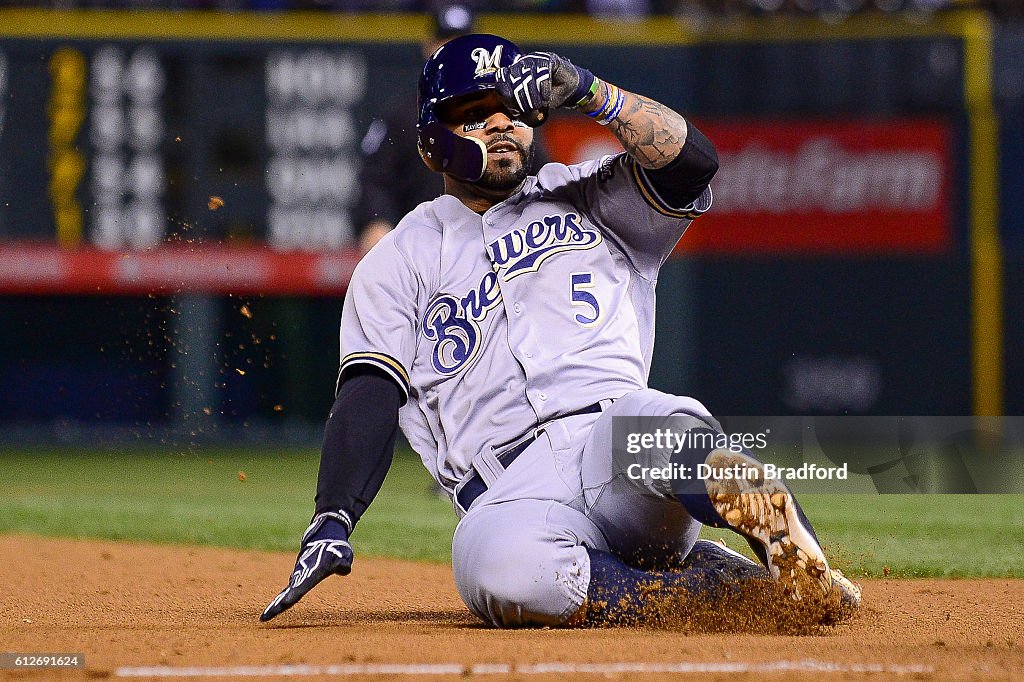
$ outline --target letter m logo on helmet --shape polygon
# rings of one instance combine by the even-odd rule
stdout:
[[[476,66],[475,68],[474,77],[478,78],[482,76],[496,72],[500,66],[503,44],[497,44],[490,53],[483,47],[478,47],[472,50],[471,57],[475,62]]]

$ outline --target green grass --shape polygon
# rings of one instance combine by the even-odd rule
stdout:
[[[798,498],[834,564],[852,576],[882,576],[888,571],[895,577],[1024,577],[1024,495],[950,495],[804,494]],[[745,542],[727,531],[705,529],[703,536],[714,539],[723,538],[731,548],[745,550]]]
[[[197,453],[173,454],[153,451],[109,452],[0,452],[0,532],[196,544],[258,549],[294,551],[312,512],[319,456],[313,449],[254,453],[210,448]],[[353,543],[359,554],[442,561],[448,560],[456,519],[448,501],[440,499],[429,489],[430,478],[417,458],[407,452],[397,457],[379,496],[354,533]]]
[[[319,455],[313,450],[261,452],[215,449],[179,454],[155,451],[0,451],[0,532],[210,545],[294,552],[311,510]],[[893,576],[1024,576],[1024,495],[855,495],[813,494],[799,497],[824,543],[841,567],[856,575],[881,575],[887,567]],[[451,536],[457,522],[449,504],[430,491],[428,476],[414,454],[399,452],[382,491],[354,534],[353,543],[359,556],[383,556],[445,562],[450,559]],[[746,544],[729,532],[711,529],[704,536],[725,539],[737,549]]]

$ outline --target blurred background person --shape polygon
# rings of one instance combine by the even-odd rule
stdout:
[[[360,248],[365,253],[394,227],[399,219],[420,203],[435,198],[442,190],[440,175],[430,171],[418,157],[416,142],[417,101],[414,96],[399,102],[371,122],[361,142],[362,161],[360,175],[361,197],[356,209],[356,221]],[[473,10],[463,3],[440,6],[432,14],[433,30],[421,46],[424,60],[449,39],[472,32],[474,20]]]
[[[360,249],[365,253],[394,227],[401,218],[419,204],[437,197],[443,190],[440,176],[427,168],[418,156],[416,123],[418,116],[416,97],[408,97],[390,106],[370,123],[360,145],[362,157],[360,175],[361,196],[355,212],[355,221]],[[458,36],[473,32],[475,17],[472,7],[465,3],[439,5],[432,13],[432,31],[421,45],[424,60],[446,42]],[[549,161],[541,140],[538,146],[532,173]]]

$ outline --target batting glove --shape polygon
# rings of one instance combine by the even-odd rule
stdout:
[[[268,621],[295,604],[310,590],[328,576],[333,574],[346,575],[350,573],[354,554],[348,539],[352,523],[345,511],[320,513],[315,516],[304,533],[295,567],[288,584],[266,608],[260,617],[260,621]]]
[[[575,108],[592,96],[592,88],[596,79],[590,71],[576,66],[566,59],[550,52],[534,52],[526,55],[514,63],[497,71],[496,76],[496,88],[509,110],[531,126],[537,126],[545,121],[550,108]]]

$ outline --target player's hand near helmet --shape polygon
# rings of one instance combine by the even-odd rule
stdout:
[[[592,96],[596,78],[590,71],[576,66],[567,59],[550,52],[534,52],[526,55],[514,63],[496,71],[496,89],[511,112],[530,125],[535,127],[545,122],[551,108],[575,108]]]
[[[260,617],[260,621],[267,621],[294,605],[310,590],[331,574],[346,575],[350,573],[354,555],[348,540],[350,523],[343,513],[326,512],[315,515],[303,536],[295,567],[288,584],[266,608]]]

